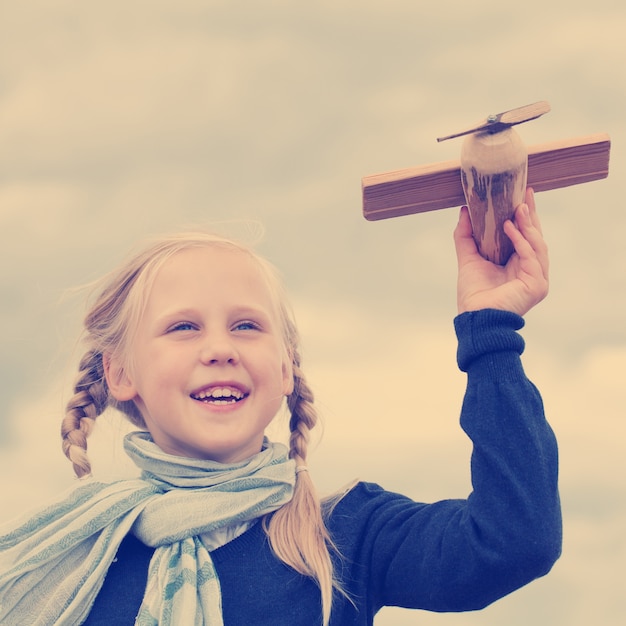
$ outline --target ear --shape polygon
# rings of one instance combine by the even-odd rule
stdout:
[[[103,368],[108,388],[112,396],[119,401],[126,401],[133,400],[137,395],[137,390],[126,372],[119,359],[109,354],[103,354]]]
[[[286,354],[282,364],[283,391],[283,395],[288,396],[294,391],[294,376],[292,360],[290,355]]]

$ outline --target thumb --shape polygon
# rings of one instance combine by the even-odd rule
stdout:
[[[473,237],[472,227],[467,206],[462,206],[460,213],[459,220],[454,232],[454,238],[457,257],[459,265],[470,257],[478,254],[477,246]]]

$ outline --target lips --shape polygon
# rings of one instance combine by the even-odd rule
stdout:
[[[225,384],[221,384],[203,388],[190,394],[191,399],[209,404],[215,404],[219,405],[230,404],[234,404],[247,397],[248,392],[236,386]]]

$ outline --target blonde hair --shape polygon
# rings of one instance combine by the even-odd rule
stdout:
[[[156,274],[165,261],[178,252],[192,248],[217,246],[243,253],[255,261],[267,283],[280,321],[284,346],[292,361],[294,388],[287,401],[290,417],[289,456],[295,460],[298,469],[305,468],[310,432],[318,421],[313,395],[300,366],[300,341],[295,322],[280,278],[273,265],[243,244],[211,234],[201,232],[180,234],[157,240],[130,259],[120,268],[103,279],[104,284],[84,319],[84,340],[87,349],[79,365],[79,374],[61,426],[63,452],[71,462],[78,477],[90,475],[91,466],[87,453],[87,441],[97,417],[109,406],[118,409],[137,427],[145,429],[146,425],[140,412],[132,401],[119,402],[110,394],[104,374],[103,356],[114,355],[132,369],[131,346]],[[330,551],[333,546],[323,518],[320,502],[308,471],[297,471],[293,499],[262,522],[274,552],[280,559],[299,573],[315,580],[321,591],[324,626],[329,622],[334,588],[343,593],[334,576]]]

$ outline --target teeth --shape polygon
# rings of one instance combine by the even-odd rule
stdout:
[[[244,398],[244,393],[235,388],[225,387],[216,387],[209,390],[200,392],[194,395],[195,398],[202,400],[210,399],[213,401],[223,401],[219,403],[222,403],[232,402]]]

